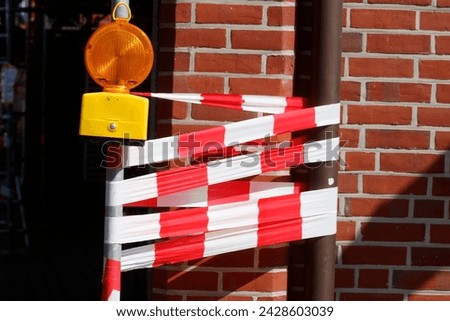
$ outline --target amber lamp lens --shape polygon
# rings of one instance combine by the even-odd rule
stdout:
[[[94,32],[88,41],[85,50],[85,62],[88,72],[95,82],[104,88],[104,91],[119,92],[127,92],[144,81],[150,72],[154,61],[154,55],[152,45],[148,37],[141,29],[130,23],[125,19],[118,19],[110,23],[101,27]]]

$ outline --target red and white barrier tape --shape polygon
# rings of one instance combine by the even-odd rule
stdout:
[[[142,146],[124,146],[124,167],[128,167],[155,163],[204,153],[211,149],[217,150],[251,141],[285,133],[340,123],[340,104],[331,104],[322,106],[292,111],[283,114],[266,116],[242,121],[195,132],[146,141]]]
[[[202,186],[211,185],[261,174],[303,164],[337,160],[337,149],[339,145],[339,138],[328,139],[280,149],[271,150],[257,154],[242,155],[198,165],[194,165],[145,175],[120,181],[107,182],[107,186],[110,191],[106,198],[106,206],[117,206],[184,191]]]
[[[198,104],[216,107],[228,108],[246,111],[257,112],[261,112],[275,114],[280,114],[292,110],[308,107],[308,99],[303,97],[287,97],[277,96],[255,95],[223,94],[193,93],[152,93],[132,92],[132,94],[141,96],[150,97],[188,103]]]
[[[336,230],[337,187],[305,192],[299,195],[262,199],[258,201],[243,202],[241,206],[236,207],[236,203],[230,207],[221,205],[207,211],[202,215],[197,215],[190,216],[188,212],[178,215],[174,212],[167,214],[175,217],[160,220],[159,224],[154,218],[147,222],[132,219],[108,222],[123,232],[116,232],[114,242],[134,242],[138,240],[183,235],[187,235],[145,246],[133,248],[122,252],[122,271],[159,266],[164,264],[173,263],[267,245],[334,234]]]
[[[105,267],[104,299],[117,299],[120,294],[120,287],[116,281],[120,272],[201,258],[256,247],[332,234],[336,233],[337,187],[299,193],[299,186],[292,183],[230,182],[230,181],[303,164],[338,160],[339,138],[334,138],[276,149],[244,150],[244,154],[223,159],[145,175],[124,180],[107,182],[106,206],[163,206],[194,207],[170,212],[118,217],[107,217],[105,221],[105,244],[119,244],[158,240],[152,244],[123,250],[121,261],[107,260]],[[134,93],[145,96],[183,102],[273,114],[196,132],[146,141],[142,146],[122,146],[123,167],[130,167],[201,155],[211,152],[238,148],[241,144],[276,135],[340,123],[340,104],[333,104],[307,108],[307,100],[303,98],[243,95]]]
[[[167,195],[127,204],[124,205],[130,207],[206,207],[210,206],[251,200],[299,193],[300,187],[298,183],[286,182],[270,182],[248,181],[231,181],[218,184],[204,186],[173,194]]]

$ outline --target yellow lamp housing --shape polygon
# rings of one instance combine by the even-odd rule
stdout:
[[[105,92],[85,93],[82,98],[81,115],[79,134],[83,136],[90,136],[114,138],[126,139],[143,140],[147,140],[147,125],[149,106],[149,100],[145,98],[123,93]]]

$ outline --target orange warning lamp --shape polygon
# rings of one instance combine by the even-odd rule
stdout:
[[[154,59],[153,49],[150,40],[142,30],[130,23],[131,13],[129,6],[125,2],[120,2],[114,8],[112,14],[112,22],[99,28],[89,39],[85,49],[85,64],[89,74],[97,84],[103,87],[103,93],[91,93],[83,95],[80,129],[80,135],[105,137],[126,138],[145,140],[147,135],[148,99],[135,96],[129,94],[130,90],[143,82],[151,71]],[[125,6],[128,11],[128,18],[115,17],[118,6]]]

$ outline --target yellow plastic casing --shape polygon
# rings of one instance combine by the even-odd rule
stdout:
[[[142,140],[147,140],[147,129],[149,104],[148,99],[128,94],[108,92],[99,92],[84,94],[82,98],[81,116],[79,134],[83,136],[89,136],[115,138]]]

